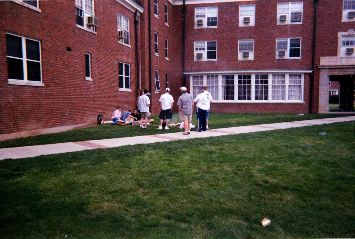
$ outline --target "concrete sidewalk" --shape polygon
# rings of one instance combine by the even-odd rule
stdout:
[[[49,155],[97,149],[106,148],[113,148],[127,145],[148,144],[160,142],[166,142],[198,138],[204,138],[239,134],[266,131],[270,131],[284,129],[295,128],[318,125],[330,124],[334,123],[355,121],[355,116],[347,116],[349,117],[330,118],[310,120],[276,123],[245,126],[213,129],[205,132],[196,132],[192,131],[190,135],[183,135],[182,132],[141,136],[97,140],[93,140],[42,145],[7,148],[0,149],[0,160],[9,159],[14,159],[36,157],[42,155]]]

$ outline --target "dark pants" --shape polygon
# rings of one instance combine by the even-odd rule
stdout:
[[[206,131],[206,117],[207,111],[205,110],[203,110],[199,108],[197,109],[198,121],[198,130]]]

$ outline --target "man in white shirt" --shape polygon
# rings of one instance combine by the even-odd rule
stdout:
[[[144,129],[147,128],[148,123],[148,119],[150,116],[149,108],[150,104],[150,100],[148,96],[147,97],[148,92],[149,91],[145,89],[143,93],[138,99],[138,108],[140,112],[141,117],[140,126],[140,127]]]
[[[173,98],[170,94],[170,89],[168,88],[166,88],[165,93],[161,95],[161,96],[159,100],[161,107],[161,111],[159,116],[160,120],[160,125],[158,129],[164,129],[163,125],[164,126],[165,124],[165,129],[167,130],[169,129],[168,124],[170,119],[171,121],[172,117],[172,108],[174,100]]]
[[[213,100],[211,95],[207,90],[207,86],[203,86],[202,92],[198,95],[196,97],[194,101],[196,104],[198,119],[198,132],[205,131],[207,130],[206,124],[207,118],[207,113],[210,109],[210,104],[212,101]]]

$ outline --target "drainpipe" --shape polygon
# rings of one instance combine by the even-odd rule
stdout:
[[[316,61],[315,57],[316,51],[316,36],[317,26],[318,0],[314,0],[313,3],[313,23],[312,42],[312,68],[311,66],[312,72],[310,76],[309,87],[309,102],[308,109],[309,113],[312,113],[313,111],[313,104],[314,84],[315,74],[316,66],[315,68]]]
[[[134,28],[135,40],[135,49],[136,67],[136,99],[137,99],[139,95],[140,81],[141,83],[140,73],[139,48],[139,40],[138,33],[139,17],[140,17],[137,10],[136,9],[135,14]]]
[[[182,37],[182,85],[185,86],[186,86],[186,77],[184,73],[185,69],[185,47],[186,29],[186,5],[185,0],[183,0],[182,13],[182,24],[183,28]]]
[[[152,52],[151,47],[152,49],[152,44],[151,37],[152,39],[151,18],[151,0],[148,0],[148,45],[149,43],[148,52],[148,56],[149,72],[149,79],[148,77],[149,85],[149,93],[150,91],[152,98],[151,96],[150,112],[152,112],[152,106],[153,102],[152,97],[153,97],[152,88]]]

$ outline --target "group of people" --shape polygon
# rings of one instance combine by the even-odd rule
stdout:
[[[186,87],[180,87],[181,93],[182,93],[177,102],[180,118],[183,123],[184,133],[186,135],[190,134],[194,104],[196,102],[196,110],[198,121],[198,132],[205,131],[208,129],[208,120],[210,105],[213,99],[206,86],[203,86],[201,93],[197,95],[194,100],[192,95],[188,93]],[[150,122],[150,99],[148,90],[143,90],[138,99],[138,109],[123,111],[121,107],[118,107],[112,114],[112,124],[128,124],[137,125],[139,124],[142,129],[146,129]],[[172,110],[174,101],[173,97],[170,93],[170,89],[166,87],[165,93],[161,95],[159,101],[161,110],[159,116],[160,120],[159,129],[169,130],[169,123],[172,118]]]

